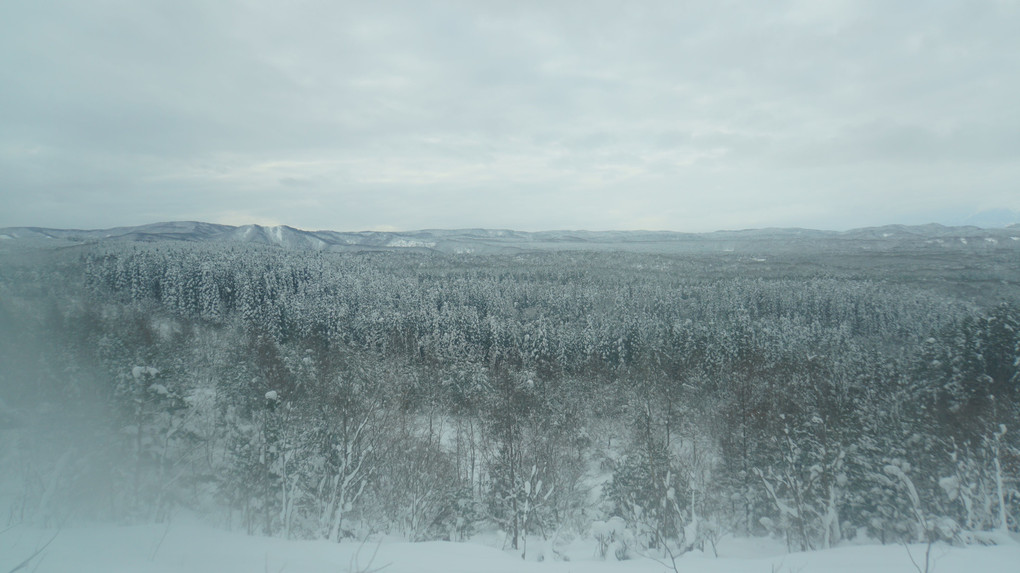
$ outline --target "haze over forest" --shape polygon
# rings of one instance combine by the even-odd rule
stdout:
[[[485,230],[305,235],[293,229],[175,223],[97,233],[24,228],[0,230],[0,380],[4,457],[4,495],[13,523],[171,523],[182,511],[224,528],[260,535],[348,542],[383,535],[411,541],[463,541],[488,534],[525,558],[565,559],[584,539],[603,560],[655,555],[665,560],[726,545],[726,537],[776,539],[792,551],[829,548],[851,540],[876,544],[1006,542],[1020,514],[1020,373],[1020,239],[1015,228],[890,227],[841,233],[777,230],[691,235],[644,233],[521,233]]]

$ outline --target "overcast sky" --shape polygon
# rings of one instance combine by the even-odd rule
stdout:
[[[99,228],[174,220],[276,224],[336,230],[490,227],[520,229],[663,229],[689,231],[779,226],[838,229],[894,223],[1010,223],[1020,210],[1020,1],[595,2],[411,2],[51,1],[0,2],[0,226]]]

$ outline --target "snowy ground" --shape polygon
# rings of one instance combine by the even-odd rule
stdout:
[[[500,573],[520,572],[565,573],[569,572],[658,573],[670,568],[649,559],[637,558],[621,562],[595,560],[592,546],[580,541],[569,548],[570,561],[522,561],[519,555],[480,543],[425,543],[337,544],[320,541],[292,541],[248,536],[179,521],[169,526],[67,528],[58,532],[18,526],[0,533],[0,573],[10,572],[52,538],[48,547],[20,571],[32,572],[187,573],[340,573],[350,571],[384,571],[388,573],[469,572]],[[684,573],[775,572],[803,573],[818,572],[915,572],[905,547],[899,546],[849,546],[819,552],[786,554],[781,545],[769,540],[729,540],[720,547],[720,558],[690,553],[678,565]],[[966,548],[937,546],[932,549],[932,573],[1014,573],[1020,570],[1020,543],[999,546]],[[911,546],[915,559],[923,559],[924,546]]]

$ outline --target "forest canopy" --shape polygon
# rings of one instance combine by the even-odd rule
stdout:
[[[821,548],[851,538],[896,542],[941,539],[965,543],[987,531],[1017,531],[1020,504],[1020,312],[1015,283],[997,282],[993,296],[978,296],[987,267],[939,278],[908,259],[882,267],[853,258],[811,259],[790,255],[763,260],[723,254],[685,255],[559,251],[496,255],[450,255],[392,252],[338,253],[291,250],[271,246],[153,242],[5,252],[0,262],[0,427],[8,521],[53,524],[71,520],[160,521],[183,509],[252,533],[338,540],[382,532],[414,540],[461,540],[486,527],[506,532],[507,545],[526,550],[528,539],[594,534],[603,552],[649,551],[672,555],[713,544],[727,534],[783,536],[792,549]]]

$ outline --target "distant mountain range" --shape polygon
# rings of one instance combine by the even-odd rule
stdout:
[[[1020,250],[1020,225],[992,229],[969,226],[949,227],[937,224],[910,226],[896,225],[856,229],[843,232],[788,228],[774,228],[703,233],[687,233],[660,231],[555,231],[527,232],[485,229],[429,230],[398,232],[376,232],[306,231],[287,226],[235,226],[196,222],[167,222],[147,225],[97,230],[54,229],[31,227],[0,228],[0,244],[40,244],[67,245],[117,241],[155,242],[170,241],[197,243],[247,243],[279,246],[284,248],[335,251],[369,251],[402,250],[485,254],[522,252],[540,250],[605,250],[690,253],[724,252],[761,253],[803,250],[824,251],[927,251]]]

